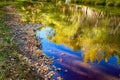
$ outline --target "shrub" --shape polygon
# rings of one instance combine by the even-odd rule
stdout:
[[[114,0],[106,0],[106,6],[114,6]]]
[[[105,0],[98,0],[94,3],[97,5],[105,5],[106,4]]]
[[[120,7],[120,1],[118,0],[115,1],[115,6]]]
[[[85,4],[95,4],[95,0],[83,0],[82,2]]]

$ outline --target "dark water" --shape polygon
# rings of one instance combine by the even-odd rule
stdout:
[[[40,31],[38,29],[36,36],[40,38],[40,42],[42,43],[42,52],[51,57],[54,57],[54,61],[52,65],[56,66],[56,67],[61,69],[62,70],[57,70],[56,72],[56,76],[60,76],[64,79],[62,80],[120,80],[120,66],[117,61],[118,57],[119,56],[113,56],[110,58],[109,59],[107,63],[104,59],[99,63],[96,61],[95,60],[92,64],[91,62],[85,63],[83,61],[83,53],[85,53],[81,50],[78,50],[74,51],[70,48],[68,47],[64,44],[58,44],[53,42],[47,38],[49,36],[50,37],[54,36],[55,33],[53,29],[49,27],[46,27]],[[57,80],[55,76],[52,77],[56,80]]]

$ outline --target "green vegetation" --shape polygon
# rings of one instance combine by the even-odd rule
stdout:
[[[11,34],[10,29],[5,22],[0,19],[0,67],[3,63],[4,64],[5,61],[7,56],[11,53],[12,50],[10,50],[10,42]],[[3,72],[1,69],[0,74],[0,79],[3,80]],[[4,14],[4,12],[2,11],[0,11],[0,18],[2,18]],[[0,6],[3,7],[3,6],[4,5]]]
[[[76,0],[71,0],[72,3],[73,1],[76,5],[76,3],[79,4],[77,3],[82,4],[86,4],[93,5],[97,5],[110,6],[114,6],[119,7],[120,5],[120,1],[118,0],[80,0],[79,2]]]
[[[95,10],[95,11],[102,12],[112,15],[120,15],[120,10],[119,12],[120,8],[119,7],[115,7],[105,6],[99,6],[101,5],[97,6],[87,5],[89,7]]]
[[[10,1],[0,0],[0,8],[1,8],[8,5],[14,3]]]
[[[109,6],[114,6],[119,7],[120,5],[120,0],[70,0],[70,3],[73,4],[84,4],[93,5],[91,6],[96,5]],[[9,1],[16,2],[25,2],[23,1],[28,2],[48,2],[56,4],[57,3],[64,3],[68,0],[56,0],[58,1],[54,0],[7,0],[8,3],[8,1],[11,2]],[[7,1],[5,0],[0,0],[3,1]]]
[[[7,4],[3,2],[4,3],[0,3],[0,80],[17,80],[15,79],[21,80],[25,79],[27,80],[31,80],[35,79],[36,75],[36,73],[37,72],[33,71],[33,67],[32,67],[28,65],[27,66],[27,61],[25,60],[23,55],[20,53],[23,53],[19,50],[18,45],[18,44],[14,38],[14,36],[11,30],[10,25],[9,27],[5,21],[4,22],[4,17],[6,13],[6,12],[2,10],[3,7],[9,5],[9,4],[13,4],[12,2]]]

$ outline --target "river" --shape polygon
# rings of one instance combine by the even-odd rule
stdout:
[[[97,11],[88,7],[77,7],[77,8],[72,6],[70,9],[71,13],[66,15],[66,11],[62,11],[64,15],[59,15],[65,17],[66,19],[63,18],[62,21],[56,21],[53,19],[48,18],[52,21],[51,22],[53,21],[54,27],[45,26],[45,27],[40,30],[37,30],[36,35],[40,40],[40,42],[42,45],[42,52],[51,57],[55,60],[52,64],[53,69],[56,73],[53,77],[54,80],[58,79],[54,76],[60,76],[65,80],[120,80],[120,71],[119,58],[120,45],[119,40],[120,34],[119,29],[120,31],[119,25],[120,27],[120,17],[109,14],[107,15],[106,13]],[[78,9],[76,12],[73,10]],[[66,25],[65,23],[70,23]],[[57,69],[55,68],[54,67],[57,67]],[[47,15],[46,16],[48,19]]]

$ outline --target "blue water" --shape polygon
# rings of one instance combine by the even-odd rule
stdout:
[[[40,31],[38,30],[36,35],[39,39],[40,37],[40,41],[42,44],[42,52],[51,57],[54,57],[54,61],[52,65],[54,65],[58,68],[62,68],[61,69],[60,71],[56,71],[56,76],[60,76],[64,79],[62,80],[120,80],[120,65],[116,63],[118,62],[117,61],[118,57],[116,56],[111,57],[108,61],[109,62],[105,62],[103,59],[99,64],[97,62],[84,64],[83,61],[83,56],[82,58],[83,51],[79,50],[78,51],[74,51],[68,47],[67,47],[63,44],[59,45],[47,39],[47,36],[53,36],[54,33],[55,35],[55,33],[52,28],[47,27],[45,28],[44,29]]]

